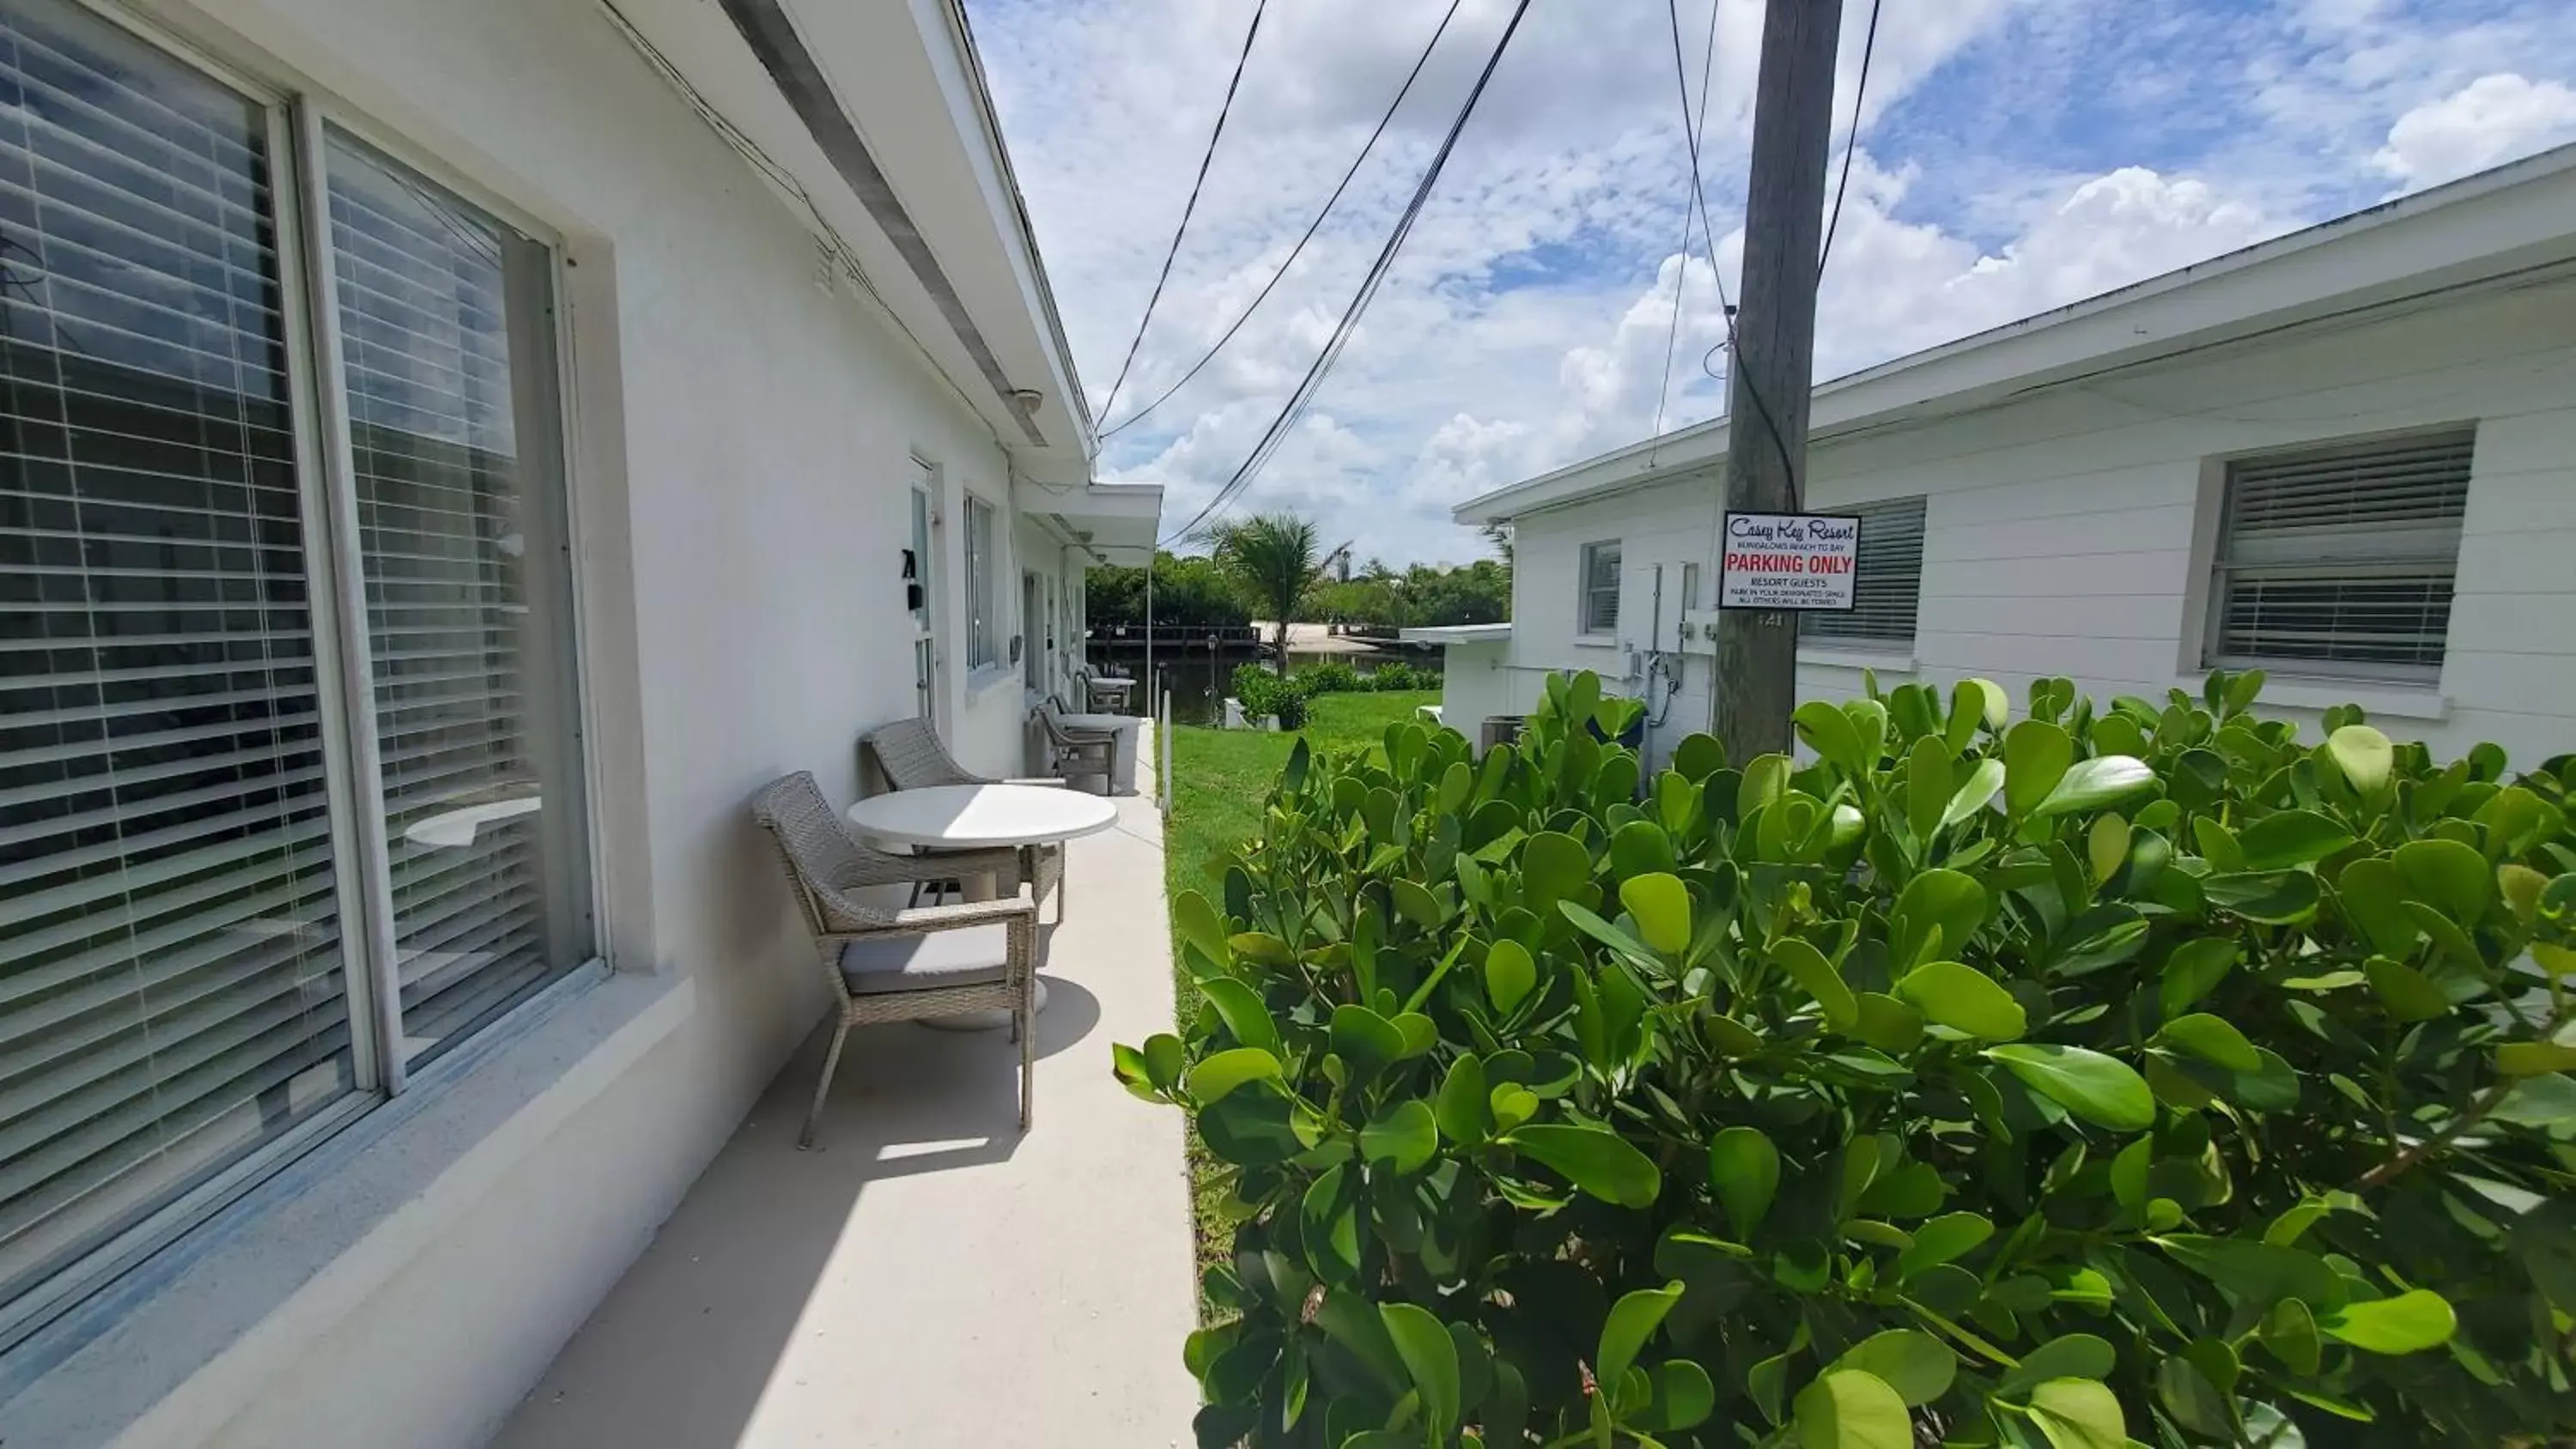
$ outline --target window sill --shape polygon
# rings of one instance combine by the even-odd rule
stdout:
[[[2437,687],[2393,682],[2319,676],[2287,677],[2276,675],[2266,678],[2258,703],[2317,711],[2343,704],[2359,705],[2369,716],[2440,722],[2448,718],[2451,701]],[[2199,697],[2206,675],[2193,672],[2177,679],[2175,685],[2194,697]]]
[[[0,1363],[0,1395],[9,1398],[12,1436],[32,1443],[173,1442],[196,1437],[192,1424],[228,1422],[273,1374],[284,1373],[484,1200],[492,1184],[539,1152],[564,1124],[615,1086],[649,1050],[681,1028],[694,1011],[694,982],[685,975],[610,974],[596,973],[532,1000],[530,1019],[495,1024],[492,1041],[467,1047],[416,1079],[413,1089],[369,1112],[11,1351]]]
[[[1582,634],[1575,637],[1572,641],[1573,647],[1581,648],[1610,650],[1618,647],[1617,637],[1613,634]]]
[[[1918,661],[1910,647],[1881,650],[1855,646],[1801,644],[1797,654],[1798,663],[1851,668],[1867,668],[1883,674],[1912,674],[1918,671]]]
[[[997,664],[988,664],[971,668],[966,681],[966,690],[971,700],[979,700],[1003,685],[1018,682],[1021,677],[1017,670]]]

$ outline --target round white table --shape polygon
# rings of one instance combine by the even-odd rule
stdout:
[[[858,800],[846,812],[852,827],[864,836],[887,843],[932,849],[1013,848],[1057,843],[1111,829],[1118,821],[1117,807],[1110,799],[1064,788],[997,783],[937,786],[895,791]],[[924,1025],[949,1029],[987,1029],[1007,1025],[1008,1013],[992,1012],[926,1019]],[[997,895],[997,884],[989,873],[960,876],[969,900],[991,900]],[[1047,993],[1043,980],[1037,984],[1037,1008],[1044,1010]]]

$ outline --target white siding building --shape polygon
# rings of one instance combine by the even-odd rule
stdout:
[[[825,988],[746,801],[772,777],[806,768],[840,801],[857,794],[863,730],[928,712],[970,769],[1025,772],[1026,687],[1063,688],[1079,655],[1083,567],[1151,547],[1160,493],[1092,484],[1085,410],[957,5],[796,0],[4,0],[0,12],[0,1416],[9,1445],[471,1445],[488,1435],[624,1270],[820,1015]]]
[[[1800,697],[1851,697],[1870,668],[1885,685],[1986,675],[2019,694],[2034,676],[2067,675],[2096,697],[2196,689],[2209,666],[2268,670],[2267,706],[2312,723],[2323,706],[2353,700],[2391,732],[2451,753],[2490,739],[2526,765],[2576,748],[2576,148],[2565,148],[1819,387],[1804,498],[1808,511],[1864,515],[1857,611],[1803,617]],[[1509,646],[1450,661],[1451,722],[1473,734],[1476,714],[1529,708],[1547,671],[1586,668],[1652,703],[1657,751],[1711,720],[1711,643],[1727,422],[1723,418],[1495,491],[1456,509],[1461,524],[1509,523],[1515,542],[1514,618]]]

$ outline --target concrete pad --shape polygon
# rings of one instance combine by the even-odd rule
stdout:
[[[1198,1394],[1179,1358],[1196,1318],[1181,1116],[1130,1098],[1110,1076],[1109,1044],[1171,1029],[1173,1011],[1159,821],[1151,795],[1119,799],[1119,828],[1071,843],[1067,923],[1049,930],[1043,967],[1052,1002],[1040,1020],[1034,1128],[1016,1131],[1016,1052],[1003,1033],[938,1033],[910,1023],[858,1028],[846,1051],[814,1152],[793,1144],[820,1059],[821,1038],[808,1043],[493,1441],[506,1449],[694,1449],[704,1446],[1043,1446],[1048,1449],[1141,1449],[1188,1444]]]

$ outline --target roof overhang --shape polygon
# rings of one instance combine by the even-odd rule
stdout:
[[[865,277],[867,291],[999,440],[1017,470],[1057,480],[1088,481],[1092,424],[958,0],[869,5],[800,0],[601,0],[652,47],[697,103],[758,149],[775,170],[762,178],[803,227],[843,239]]]
[[[2003,405],[2045,390],[2308,327],[2421,309],[2474,290],[2544,284],[2576,277],[2576,145],[2570,145],[2096,297],[1833,380],[1814,390],[1809,441],[1817,445]],[[1721,417],[1471,498],[1452,511],[1461,525],[1493,523],[1708,469],[1727,455],[1729,424]]]
[[[1511,638],[1512,625],[1503,623],[1407,628],[1397,632],[1400,642],[1443,645],[1506,642]]]
[[[1013,503],[1022,516],[1037,520],[1064,545],[1085,550],[1094,564],[1143,565],[1153,552],[1160,527],[1163,491],[1160,484],[1090,484],[1064,488],[1023,479],[1014,485]]]

